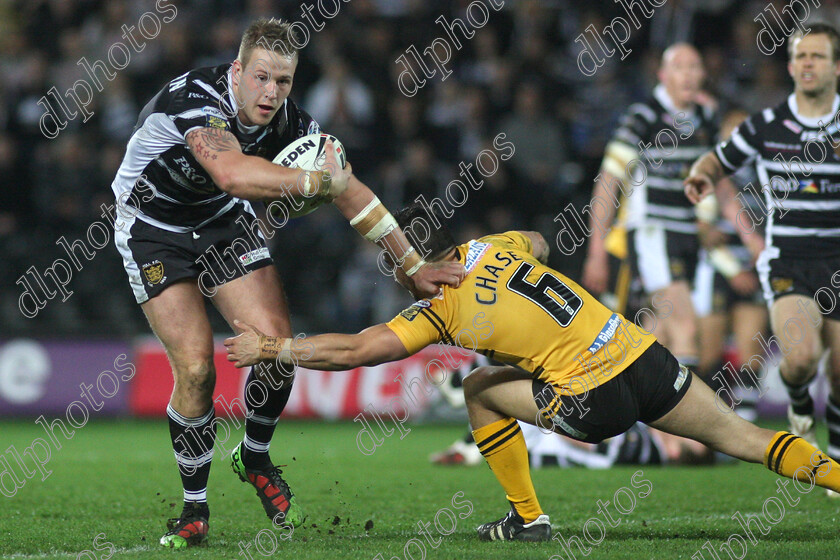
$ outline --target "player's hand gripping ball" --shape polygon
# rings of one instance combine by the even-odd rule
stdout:
[[[325,171],[326,155],[326,143],[329,139],[333,144],[336,161],[343,169],[346,165],[346,155],[344,147],[336,137],[328,134],[321,133],[307,135],[292,142],[275,157],[273,163],[291,168],[298,168],[304,171]],[[295,218],[307,215],[320,206],[331,200],[317,193],[312,196],[302,199],[297,197],[293,200],[287,199],[269,204],[269,211],[276,216],[284,211],[277,206],[282,204],[289,217]],[[300,173],[299,181],[305,180],[305,173]]]

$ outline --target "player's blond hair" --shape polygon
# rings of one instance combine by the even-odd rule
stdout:
[[[807,33],[803,33],[799,28],[789,37],[787,44],[788,57],[792,60],[794,46],[797,41],[808,35],[822,34],[828,37],[831,44],[832,62],[840,61],[840,35],[835,27],[826,23],[811,23],[810,29]]]
[[[277,53],[285,57],[296,57],[298,53],[298,48],[301,44],[292,25],[288,22],[273,18],[260,18],[251,23],[243,34],[237,58],[244,67],[248,65],[252,53],[255,48],[263,48]]]

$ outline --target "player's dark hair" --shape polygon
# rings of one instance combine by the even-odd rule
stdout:
[[[810,31],[803,33],[799,28],[790,36],[787,43],[787,50],[789,58],[793,58],[793,48],[796,41],[807,35],[822,34],[826,35],[830,39],[832,50],[832,62],[836,62],[840,60],[840,34],[835,27],[829,24],[820,22],[810,24]]]
[[[297,36],[291,24],[275,18],[259,18],[250,24],[243,34],[237,58],[244,67],[248,65],[252,52],[256,48],[262,48],[275,52],[284,57],[296,57],[298,52],[297,46],[302,45]]]
[[[437,209],[416,202],[396,212],[394,216],[398,224],[402,229],[412,246],[428,261],[439,260],[448,254],[456,245],[454,238],[445,223],[445,219]]]

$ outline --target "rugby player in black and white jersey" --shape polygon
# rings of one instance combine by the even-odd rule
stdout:
[[[695,162],[685,183],[685,193],[693,203],[711,192],[719,179],[745,165],[755,164],[768,212],[765,226],[766,247],[758,261],[757,268],[771,316],[771,327],[783,350],[780,372],[791,399],[788,414],[792,432],[814,442],[814,403],[807,388],[815,376],[824,347],[829,349],[828,375],[830,387],[826,416],[829,432],[829,456],[840,458],[840,308],[836,302],[837,274],[840,269],[840,159],[834,150],[838,143],[836,118],[840,105],[837,87],[840,74],[840,37],[834,28],[825,24],[812,24],[808,34],[794,33],[788,41],[788,70],[794,82],[794,91],[782,104],[754,114],[735,130],[728,141],[723,142]]]
[[[635,274],[640,276],[645,292],[653,298],[653,311],[657,313],[655,335],[683,364],[693,368],[697,365],[696,319],[691,300],[691,286],[699,251],[698,232],[694,210],[682,193],[682,183],[692,162],[711,147],[717,132],[717,115],[713,105],[705,100],[701,89],[705,75],[701,57],[693,45],[675,44],[664,51],[658,75],[659,82],[647,102],[631,104],[606,150],[599,177],[593,189],[593,197],[606,202],[607,215],[598,217],[590,213],[590,226],[595,233],[590,237],[583,273],[582,284],[594,294],[601,294],[607,286],[608,268],[605,241],[597,232],[602,224],[611,223],[616,208],[610,202],[625,194],[628,255]]]
[[[288,23],[261,18],[250,25],[243,35],[237,59],[231,64],[192,70],[170,81],[143,109],[112,188],[119,202],[114,235],[132,288],[155,334],[166,348],[175,382],[167,412],[172,442],[184,490],[184,509],[179,517],[170,521],[160,544],[178,548],[200,543],[207,535],[209,514],[206,492],[215,439],[213,395],[215,380],[213,337],[202,294],[213,294],[211,301],[230,324],[235,316],[280,337],[292,334],[282,283],[272,263],[250,202],[311,195],[330,200],[361,234],[389,251],[430,297],[438,293],[440,284],[458,285],[464,274],[463,266],[426,265],[406,240],[394,219],[368,188],[352,175],[350,164],[339,170],[332,149],[327,149],[328,172],[305,172],[273,164],[271,160],[295,138],[320,131],[317,123],[288,97],[299,58],[294,45],[300,45]],[[270,519],[298,526],[304,517],[291,490],[269,458],[269,444],[292,387],[293,373],[282,372],[269,360],[252,368],[245,391],[247,414],[244,442],[232,452],[232,466],[241,479],[253,485]]]

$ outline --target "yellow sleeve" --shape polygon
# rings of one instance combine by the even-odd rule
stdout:
[[[481,237],[478,241],[505,248],[523,251],[533,254],[533,247],[530,238],[517,231],[510,231],[499,234],[497,234]]]
[[[413,304],[386,324],[397,336],[410,354],[414,354],[428,345],[442,341],[443,333],[428,311],[431,303],[427,300],[422,300]]]

